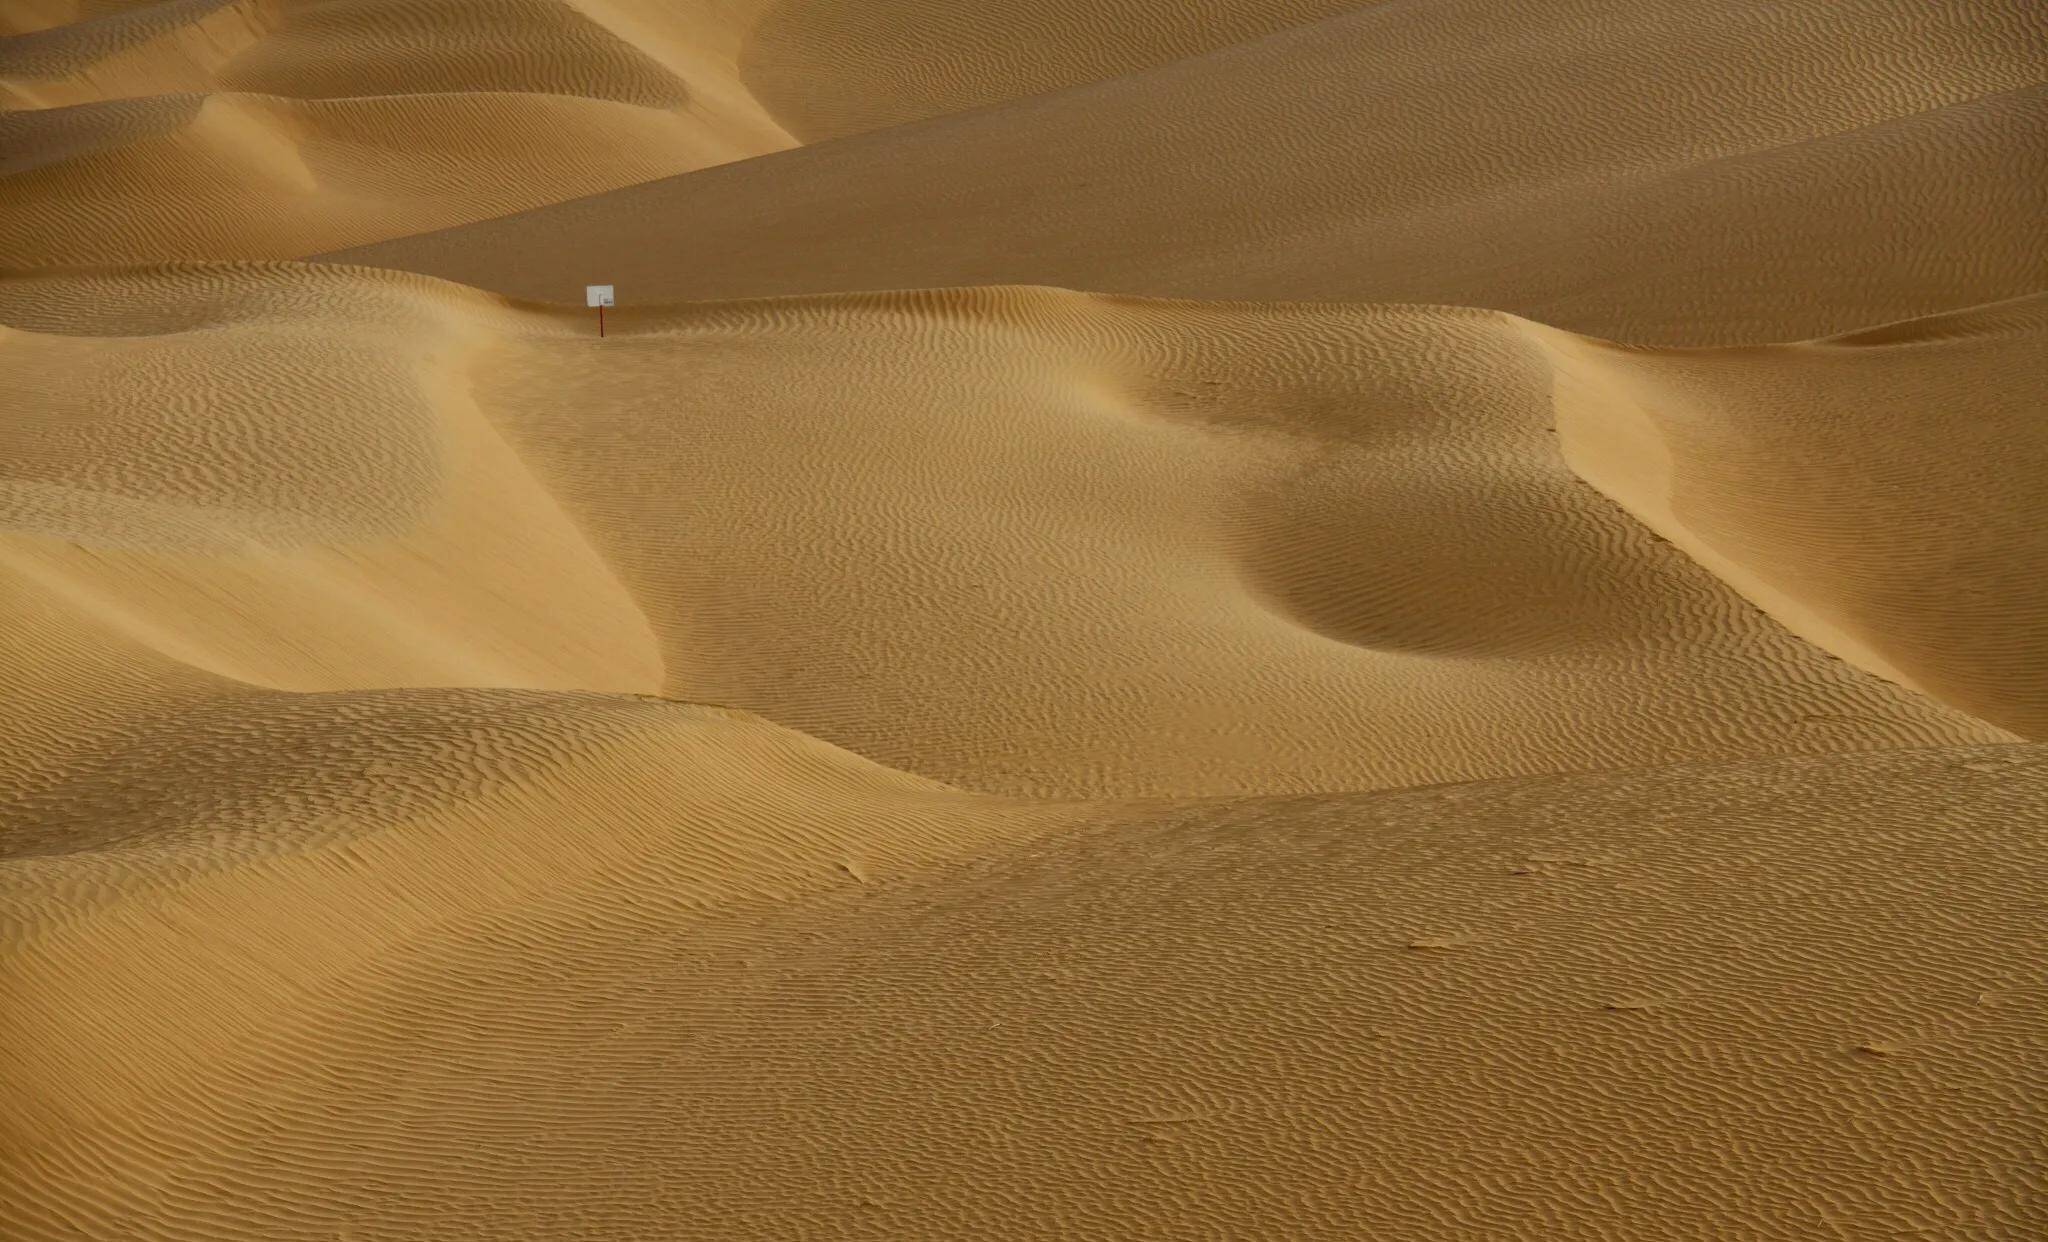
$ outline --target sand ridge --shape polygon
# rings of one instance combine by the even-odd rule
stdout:
[[[576,5],[558,0],[357,0],[318,4],[272,0],[206,1],[110,14],[0,39],[0,149],[37,156],[30,164],[0,163],[0,264],[145,262],[166,259],[279,258],[459,223],[773,150],[793,142],[737,81],[727,48],[739,37],[719,6]]]
[[[1340,790],[1718,757],[2001,740],[2012,734],[1894,687],[1800,641],[1574,477],[1554,428],[1553,374],[1529,327],[1497,314],[1449,309],[1160,303],[1024,288],[637,310],[626,335],[598,344],[582,313],[523,307],[377,271],[262,266],[9,281],[0,295],[37,334],[8,343],[41,424],[20,424],[9,502],[16,572],[94,615],[146,619],[152,642],[207,670],[276,689],[339,690],[425,684],[637,691],[742,707],[893,766],[978,789],[1075,796]],[[255,339],[304,342],[294,381],[365,421],[266,422],[262,381],[235,368]],[[2004,333],[1946,343],[2023,410],[2044,325],[2032,308]],[[2010,613],[1988,612],[1980,656],[1952,644],[1948,659],[2025,697],[2038,647],[1999,644],[1999,616],[2030,616],[2022,576],[1985,587]],[[1899,345],[1866,348],[1827,383],[1879,419]],[[1746,381],[1754,423],[1788,435],[1781,375]],[[190,305],[179,334],[105,342],[96,334]],[[69,379],[77,334],[120,382]],[[1613,380],[1624,420],[1647,381],[1624,369]],[[203,418],[155,401],[165,385],[202,397]],[[122,498],[121,461],[155,484],[155,496]],[[327,486],[269,494],[311,466]],[[2012,454],[2009,490],[2028,487],[2030,455]],[[2039,431],[2017,416],[1999,434],[2030,445]],[[1608,352],[1622,368],[1646,368],[1663,354]],[[574,599],[575,612],[508,601]],[[1566,429],[1611,415],[1571,409]]]
[[[1866,668],[2032,738],[2048,733],[2048,683],[2032,655],[2048,645],[2048,585],[2035,571],[2048,557],[2033,498],[2048,463],[2036,394],[2048,389],[2048,352],[2027,341],[2041,333],[2048,300],[2037,296],[1786,346],[1746,351],[1630,351],[1621,369],[1562,360],[1615,354],[1615,347],[1570,337],[1558,352],[1558,416],[1565,457],[1576,471],[1804,637]],[[1886,394],[1881,402],[1860,402],[1833,381],[1849,369]],[[1961,423],[1945,416],[1961,403],[1972,411]]]
[[[1899,0],[1730,6],[1585,0],[1537,5],[1459,2],[1378,5],[1212,53],[1005,104],[890,128],[331,257],[429,273],[532,299],[568,301],[591,272],[632,270],[645,302],[980,284],[1032,284],[1170,297],[1411,302],[1486,306],[1607,338],[1675,345],[1787,342],[2023,295],[2048,285],[2048,193],[2032,171],[2048,161],[2048,19],[2023,0],[1948,5]]]
[[[1218,0],[1139,21],[1142,5],[894,6],[880,18],[832,4],[732,0],[179,0],[149,5],[11,8],[0,28],[0,151],[37,157],[27,168],[0,156],[0,265],[290,257],[427,231],[786,149],[805,141],[991,103],[1147,66],[1331,14],[1335,0]],[[938,80],[904,56],[951,66]],[[1017,57],[1017,38],[1031,38],[1041,55]],[[1151,32],[1147,38],[1105,38],[1108,31]],[[801,114],[801,136],[784,122]]]

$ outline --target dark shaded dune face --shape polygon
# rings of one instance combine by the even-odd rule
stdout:
[[[1566,458],[1588,479],[1804,635],[1868,667],[2026,737],[2048,737],[2048,527],[2040,520],[2048,443],[2037,394],[2048,390],[2048,299],[2037,296],[1801,345],[1734,351],[1619,351],[1570,345],[1558,356]],[[1581,366],[1592,358],[1602,377],[1582,402]]]
[[[0,258],[16,266],[97,266],[220,258],[281,259],[330,243],[404,234],[425,224],[459,222],[521,209],[606,186],[640,181],[746,152],[751,141],[688,115],[609,101],[539,93],[435,92],[308,101],[243,93],[211,93],[192,112],[190,96],[152,96],[133,115],[159,114],[159,122],[122,131],[94,126],[94,140],[14,172],[1,202]],[[47,110],[23,114],[19,132],[64,138],[75,122]],[[507,132],[521,134],[518,147],[501,150]]]
[[[249,0],[137,0],[133,2],[74,5],[38,4],[38,0],[19,0],[0,21],[18,22],[21,26],[0,25],[0,36],[14,36],[0,46],[0,76],[58,77],[86,69],[97,61],[202,20],[225,8],[272,9],[273,4]]]
[[[1245,568],[1248,584],[1275,609],[1315,633],[1360,648],[1427,654],[1529,658],[1596,651],[1619,633],[1656,624],[1622,599],[1599,603],[1560,586],[1597,572],[1598,558],[1583,547],[1633,538],[1624,525],[1571,504],[1552,487],[1466,488],[1427,472],[1406,479],[1373,472],[1310,468],[1250,502],[1258,512],[1244,521],[1253,538]],[[1456,538],[1426,541],[1416,538],[1415,522],[1462,534]],[[1480,593],[1463,584],[1485,582]]]
[[[163,86],[163,78],[183,76],[182,86],[274,94],[303,99],[445,92],[555,92],[670,109],[688,102],[682,83],[648,53],[617,37],[572,4],[549,0],[374,0],[177,0],[65,22],[0,44],[0,77],[27,91],[98,90],[116,95]]]
[[[205,100],[197,93],[117,100],[32,111],[0,112],[0,178],[84,159],[102,152],[175,133],[193,121]],[[24,182],[14,183],[29,194]]]
[[[1495,305],[1558,326],[1624,340],[1671,345],[1762,343],[1806,338],[2034,293],[2048,285],[2048,249],[2036,224],[2048,220],[2048,182],[2029,171],[2048,164],[2048,87],[2028,86],[1811,139],[1630,177],[1609,195],[1571,184],[1537,196],[1475,204],[1468,213],[1409,222],[1384,244],[1407,255],[1389,276],[1389,293]]]
[[[617,696],[478,691],[397,691],[294,695],[249,690],[133,721],[117,735],[99,741],[106,759],[27,800],[10,803],[0,824],[0,853],[16,859],[88,853],[124,854],[137,875],[146,875],[151,863],[186,850],[202,855],[193,861],[224,867],[261,855],[310,851],[364,821],[410,819],[460,800],[476,799],[587,761],[604,741],[668,723],[663,704]],[[275,831],[279,822],[300,824],[302,830],[286,838]],[[575,716],[575,729],[558,727],[563,715]]]
[[[573,4],[563,0],[238,0],[233,4],[183,3],[66,22],[0,42],[0,102],[11,142],[0,148],[0,263],[69,265],[293,256],[492,216],[786,147],[792,142],[738,83],[730,58],[745,14],[718,5]]]
[[[88,6],[90,11],[69,13],[44,27],[0,41],[0,100],[10,107],[36,109],[213,89],[218,72],[265,39],[285,20],[289,0],[169,0],[161,4]]]
[[[1550,379],[1542,357],[1494,319],[1420,309],[1378,317],[1363,333],[1295,331],[1300,374],[1351,376],[1344,385],[1323,384],[1315,397],[1279,390],[1292,407],[1282,423],[1317,446],[1262,476],[1236,499],[1230,530],[1243,541],[1242,570],[1248,587],[1268,605],[1321,636],[1362,648],[1433,655],[1535,659],[1573,654],[1595,660],[1654,645],[1688,592],[1626,519],[1584,492],[1562,467],[1551,422]],[[1260,395],[1241,382],[1215,401],[1222,406],[1260,405]],[[1213,371],[1244,377],[1256,368],[1234,357]]]

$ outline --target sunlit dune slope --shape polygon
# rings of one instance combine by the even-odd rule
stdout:
[[[1022,804],[944,790],[733,713],[623,697],[425,690],[301,696],[257,693],[163,720],[104,770],[82,768],[61,797],[77,824],[49,824],[1,871],[11,1072],[0,1083],[13,1176],[0,1185],[0,1223],[19,1238],[787,1237],[1134,1237],[1651,1237],[1732,1234],[2021,1238],[2031,1226],[2022,1185],[2036,1135],[2029,1069],[2048,1020],[2037,959],[2048,757],[2038,746],[1914,751],[1540,778],[1369,795],[1142,804]]]
[[[13,0],[0,9],[0,1233],[31,1242],[629,1238],[2033,1238],[2048,1003],[2048,176],[2048,8],[2013,0]],[[617,286],[606,336],[580,304],[585,283]]]
[[[586,282],[616,281],[625,302],[1016,282],[1165,296],[1413,301],[1487,306],[1610,338],[1683,345],[1797,340],[2029,293],[2048,281],[2048,11],[2026,0],[1812,0],[1764,5],[1587,0],[1547,4],[1447,0],[1379,6],[1151,70],[974,112],[804,148],[341,256],[539,299],[572,300]]]
[[[368,1001],[353,990],[459,923],[536,914],[617,868],[656,880],[659,909],[681,921],[749,899],[784,899],[931,858],[971,822],[952,823],[931,809],[944,790],[729,712],[619,696],[444,690],[299,696],[242,688],[181,709],[127,720],[122,733],[71,759],[61,784],[0,811],[9,860],[0,879],[5,895],[7,1162],[3,1210],[10,1238],[87,1220],[57,1194],[73,1143],[134,1153],[129,1121],[187,1109],[177,1098],[217,1068],[325,1029],[319,1006]],[[164,1148],[123,1165],[114,1181],[133,1190],[175,1173],[186,1157]],[[186,954],[161,934],[164,919],[185,923],[205,950]],[[121,940],[153,939],[171,958],[130,957]],[[126,1023],[154,1009],[151,1041],[135,1042]],[[242,1099],[295,1090],[287,1077],[271,1076]],[[132,1237],[165,1228],[141,1215],[114,1231]],[[209,923],[227,907],[241,911],[242,932]],[[99,977],[107,991],[86,997],[78,971]]]
[[[414,685],[513,685],[543,689],[656,690],[662,666],[638,606],[470,398],[468,372],[490,326],[466,292],[414,282],[294,280],[273,267],[4,282],[10,319],[24,328],[0,334],[0,400],[10,412],[2,476],[10,541],[0,555],[28,596],[59,600],[197,668],[256,685],[306,690]]]
[[[978,789],[1081,796],[1329,790],[1724,757],[2001,740],[2039,725],[2041,531],[1985,518],[2035,486],[2043,432],[2025,413],[2047,324],[2038,302],[1848,342],[1764,351],[1620,351],[1488,312],[1424,308],[1156,304],[1034,288],[778,301],[644,311],[602,342],[582,314],[509,304],[413,276],[286,265],[17,278],[0,285],[9,425],[0,564],[20,595],[218,678],[299,691],[430,684],[631,691],[740,706],[897,768]],[[1833,499],[1801,483],[1854,440],[1919,433],[1923,395],[1899,377],[1917,364],[1930,380],[1968,370],[1992,418],[1975,438],[1925,444],[1881,475],[1845,474]],[[1837,545],[1866,520],[1910,531],[1894,558],[1844,559]],[[1678,466],[1610,476],[1612,459],[1668,441]],[[1573,475],[1569,457],[1677,542],[1666,543]],[[1764,503],[1808,507],[1809,517],[1762,527],[1740,520]],[[1841,659],[1788,633],[1751,600],[1824,645],[1841,632]],[[1913,585],[1940,558],[1948,592]]]
[[[1123,0],[1119,3],[898,3],[879,9],[832,0],[188,0],[148,5],[26,2],[0,15],[0,264],[287,257],[462,223],[786,148],[797,142],[975,107],[1158,65],[1341,11],[1343,0]]]
[[[743,32],[718,5],[582,4],[559,0],[208,0],[114,13],[0,40],[0,96],[14,106],[0,120],[0,264],[29,264],[287,256],[473,220],[785,147],[792,141],[740,84],[732,59]]]

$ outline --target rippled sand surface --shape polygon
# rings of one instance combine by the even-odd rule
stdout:
[[[1544,0],[168,0],[14,0],[0,17],[0,1234],[12,1239],[855,1238],[2031,1238],[2048,1225],[2039,1185],[2048,985],[2048,17],[2021,0]],[[581,286],[618,287],[600,339]]]

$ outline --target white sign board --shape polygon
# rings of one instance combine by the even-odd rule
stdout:
[[[610,285],[587,285],[586,290],[586,305],[593,308],[614,306],[614,287]]]

